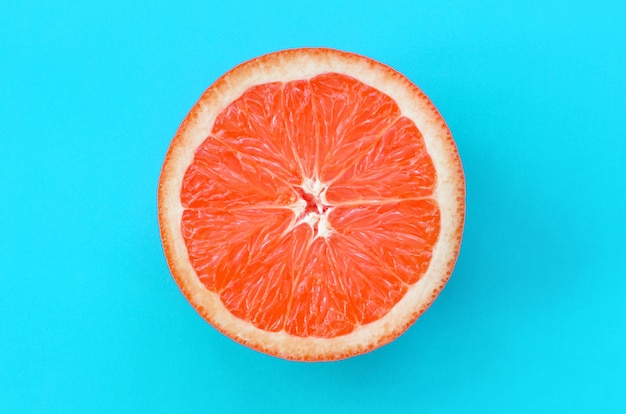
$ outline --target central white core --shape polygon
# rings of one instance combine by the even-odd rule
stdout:
[[[312,179],[306,178],[300,187],[294,188],[300,197],[296,204],[292,207],[296,220],[294,227],[304,223],[308,224],[313,229],[314,238],[321,237],[328,238],[332,232],[327,215],[331,208],[327,202],[325,194],[328,186],[317,179]]]

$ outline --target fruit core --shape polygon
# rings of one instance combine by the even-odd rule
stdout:
[[[325,192],[327,187],[318,180],[306,180],[302,186],[294,188],[299,197],[299,201],[294,209],[294,213],[296,216],[296,225],[306,223],[311,226],[314,238],[321,237],[327,238],[331,233],[331,229],[328,222],[327,213],[332,207],[325,201]]]

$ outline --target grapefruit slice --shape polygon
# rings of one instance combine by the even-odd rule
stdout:
[[[405,77],[389,67],[366,57],[329,49],[311,48],[282,51],[259,57],[237,66],[217,80],[201,97],[180,126],[165,157],[158,189],[159,223],[166,259],[179,288],[198,313],[222,333],[242,344],[277,357],[308,361],[336,360],[368,352],[395,339],[411,325],[434,300],[450,276],[460,248],[465,208],[465,183],[459,155],[447,125],[425,94]]]

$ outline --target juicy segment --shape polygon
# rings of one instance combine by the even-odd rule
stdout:
[[[306,80],[258,85],[250,89],[218,115],[211,134],[199,148],[184,177],[181,195],[183,208],[182,231],[192,266],[206,288],[218,294],[224,305],[233,315],[267,331],[283,331],[296,336],[333,337],[349,333],[358,327],[383,317],[426,272],[440,231],[440,215],[437,203],[432,198],[437,175],[419,130],[412,121],[402,115],[396,103],[385,94],[345,75],[329,73]],[[317,227],[320,222],[328,228],[321,232]]]

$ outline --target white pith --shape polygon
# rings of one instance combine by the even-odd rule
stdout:
[[[203,96],[196,111],[186,121],[179,132],[180,139],[177,146],[171,148],[167,159],[174,160],[164,166],[159,197],[160,217],[164,242],[170,252],[169,263],[187,297],[202,314],[208,317],[216,327],[238,341],[251,345],[270,353],[292,359],[331,359],[370,349],[388,338],[397,337],[398,329],[404,329],[429,304],[445,282],[458,252],[458,241],[463,222],[461,203],[463,196],[463,178],[460,172],[456,150],[448,138],[449,132],[425,96],[417,97],[415,92],[407,87],[406,79],[366,60],[351,58],[339,53],[308,53],[304,50],[301,54],[280,55],[241,66],[228,74],[224,82]],[[393,98],[400,108],[403,115],[413,120],[421,132],[437,173],[437,180],[433,198],[439,203],[441,218],[440,238],[434,248],[429,269],[421,279],[409,288],[406,294],[387,315],[377,321],[358,327],[350,334],[331,338],[297,337],[283,332],[268,332],[234,316],[224,307],[217,293],[210,291],[200,282],[187,257],[187,251],[180,227],[183,211],[179,196],[184,174],[193,159],[195,150],[208,136],[217,115],[231,102],[252,86],[264,83],[305,79],[327,72],[344,73],[372,86]],[[328,212],[306,213],[295,225],[306,224],[312,227],[317,226],[317,237],[329,237],[332,233],[327,216]],[[327,205],[325,196],[326,186],[317,179],[309,178],[302,183],[302,189]],[[301,198],[291,207],[295,218],[300,217],[306,208],[307,202]]]
[[[306,178],[302,184],[301,189],[312,196],[316,201],[318,211],[304,214],[308,203],[304,199],[300,198],[295,205],[291,207],[296,219],[295,223],[289,227],[288,231],[299,225],[305,223],[310,226],[313,231],[313,238],[323,237],[328,238],[332,233],[332,228],[329,223],[328,216],[330,209],[323,211],[322,206],[329,206],[326,197],[326,191],[328,186],[317,178]]]

